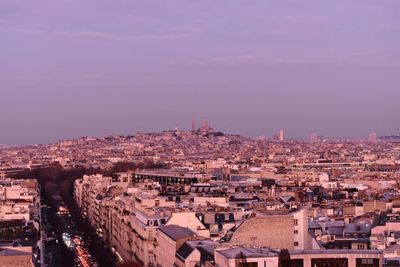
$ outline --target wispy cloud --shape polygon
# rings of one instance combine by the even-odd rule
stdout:
[[[251,54],[240,54],[236,55],[230,55],[216,56],[208,59],[202,60],[195,60],[191,61],[192,66],[193,65],[214,64],[234,64],[250,62],[254,62],[260,59],[257,55]]]
[[[235,55],[221,56],[215,57],[211,59],[211,62],[222,63],[233,63],[246,62],[253,61],[258,58],[255,55],[251,54],[241,54],[239,55]]]
[[[40,30],[32,29],[17,27],[6,27],[0,26],[0,32],[7,33],[25,34],[44,34],[44,31]]]
[[[192,35],[191,31],[174,32],[154,34],[140,34],[136,35],[124,34],[118,34],[106,32],[96,31],[71,31],[49,30],[37,29],[18,27],[0,27],[0,32],[7,33],[19,34],[40,35],[48,35],[72,37],[89,38],[94,38],[107,40],[128,41],[166,41],[176,39],[184,38],[188,37]]]
[[[112,40],[127,41],[165,41],[173,39],[177,39],[184,38],[191,35],[187,33],[176,33],[154,34],[128,35],[116,34],[104,32],[92,31],[84,31],[72,32],[58,31],[56,32],[51,32],[50,34],[69,36],[74,37],[95,38]]]
[[[278,54],[245,54],[231,55],[217,56],[206,59],[201,59],[193,60],[189,63],[192,65],[234,65],[251,63],[252,64],[261,64],[265,66],[291,66],[314,65],[349,65],[353,66],[357,65],[362,66],[383,66],[385,60],[380,59],[383,55],[377,51],[369,50],[371,51],[357,52],[359,53],[349,52],[340,56],[336,55],[314,54],[299,54],[294,56]]]

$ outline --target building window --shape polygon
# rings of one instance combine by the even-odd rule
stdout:
[[[347,258],[326,258],[316,259],[312,258],[311,261],[311,266],[316,267],[347,267],[349,266]]]
[[[290,260],[291,264],[291,267],[304,267],[304,260],[302,259],[292,259]]]
[[[258,265],[258,263],[256,262],[241,262],[236,266],[243,267],[257,267]]]
[[[294,230],[294,234],[298,234],[298,230]]]
[[[298,242],[294,242],[294,246],[296,247],[300,245],[299,244]]]
[[[356,267],[379,267],[379,259],[363,259],[357,258],[356,261]]]
[[[298,219],[294,219],[294,226],[298,226]]]

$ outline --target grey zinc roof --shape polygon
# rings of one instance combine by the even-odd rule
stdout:
[[[6,248],[2,249],[0,249],[0,256],[14,256],[29,255],[32,253],[24,250],[13,249],[9,247]]]
[[[182,238],[188,237],[195,236],[195,233],[189,229],[176,225],[169,225],[165,226],[160,226],[158,230],[162,232],[172,239],[176,241]]]
[[[187,258],[192,252],[195,248],[195,247],[190,246],[190,245],[186,243],[180,247],[176,253],[177,256],[183,260]]]
[[[201,255],[201,259],[207,259],[214,258],[214,251],[217,245],[217,243],[213,241],[209,240],[194,240],[190,241],[186,241],[184,245],[179,248],[175,255],[184,261],[196,248],[200,253]]]

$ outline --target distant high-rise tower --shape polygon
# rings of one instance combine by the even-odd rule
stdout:
[[[278,133],[278,140],[280,141],[284,141],[285,139],[285,134],[283,129],[281,129]]]
[[[202,131],[207,131],[208,129],[208,121],[207,120],[203,120],[200,128],[201,128]]]
[[[368,136],[368,142],[371,143],[375,143],[373,144],[377,143],[377,134],[375,133],[370,133]]]
[[[315,133],[311,133],[310,136],[310,142],[313,143],[314,143],[318,142],[318,135]]]
[[[191,131],[194,132],[196,131],[196,127],[195,118],[192,118],[192,120]]]

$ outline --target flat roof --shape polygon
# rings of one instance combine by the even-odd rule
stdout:
[[[292,255],[303,254],[374,254],[376,255],[383,254],[383,251],[381,250],[358,249],[314,249],[312,250],[292,250],[288,252]]]
[[[239,254],[243,254],[245,257],[252,258],[272,257],[279,256],[279,249],[264,248],[250,247],[244,247],[241,246],[237,247],[224,249],[222,248],[215,251],[221,254],[227,258],[236,258]],[[359,254],[380,255],[384,254],[382,250],[367,250],[361,249],[363,250],[355,249],[316,249],[312,250],[289,250],[290,255],[319,255],[340,254],[344,255],[349,254]]]

